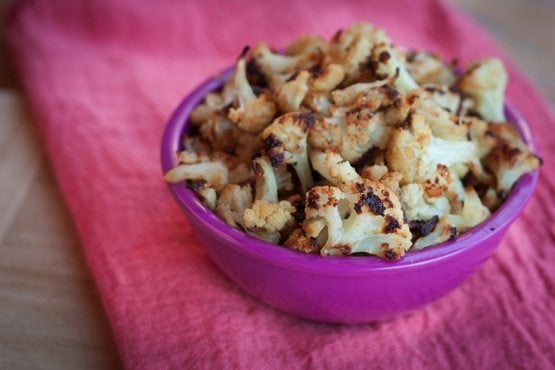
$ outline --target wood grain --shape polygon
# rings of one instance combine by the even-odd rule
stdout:
[[[117,353],[94,283],[86,266],[79,242],[44,155],[36,129],[27,114],[11,66],[6,58],[4,42],[0,38],[0,86],[0,117],[0,369],[113,369],[121,367]],[[516,62],[542,87],[551,101],[555,101],[555,75],[552,71],[555,54],[552,37],[555,33],[555,2],[551,0],[520,1],[516,0],[491,1],[471,0],[449,0],[454,4],[462,8],[493,33]],[[8,0],[0,0],[0,31],[3,24],[2,19]]]

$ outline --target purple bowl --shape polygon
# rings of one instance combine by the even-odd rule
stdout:
[[[461,284],[484,263],[498,245],[509,227],[522,211],[533,193],[538,179],[538,170],[520,179],[506,200],[490,219],[452,241],[418,251],[410,251],[399,261],[387,261],[374,256],[324,257],[295,251],[259,240],[229,226],[197,199],[196,195],[182,184],[170,184],[169,188],[214,262],[227,276],[252,295],[277,308],[302,317],[322,321],[340,323],[361,323],[386,319],[418,309],[446,294]],[[200,103],[206,94],[220,87],[231,75],[233,69],[227,69],[222,73],[207,80],[182,101],[169,120],[162,140],[161,155],[163,173],[177,165],[176,153],[181,149],[181,137],[187,130],[189,115],[195,106]],[[509,121],[515,122],[525,142],[537,153],[535,142],[527,124],[515,109],[508,105],[504,108]]]

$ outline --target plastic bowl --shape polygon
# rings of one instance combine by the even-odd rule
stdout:
[[[325,257],[302,253],[256,239],[225,224],[215,213],[203,206],[194,193],[181,184],[170,184],[169,188],[214,262],[232,280],[252,295],[275,307],[295,315],[319,321],[342,323],[361,323],[386,319],[418,309],[450,292],[462,283],[484,263],[499,244],[511,223],[519,216],[534,191],[538,177],[538,170],[520,179],[506,200],[490,219],[452,241],[418,251],[409,252],[399,261],[387,261],[373,256]],[[189,114],[207,93],[218,88],[230,77],[233,70],[229,69],[207,80],[181,102],[168,122],[162,141],[161,153],[162,167],[164,173],[177,165],[176,152],[180,151],[182,135],[187,131]],[[528,125],[515,109],[505,106],[508,119],[516,124],[524,140],[533,150],[537,149]]]

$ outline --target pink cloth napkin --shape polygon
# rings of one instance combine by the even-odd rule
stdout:
[[[53,0],[17,2],[10,17],[9,42],[59,184],[76,225],[124,363],[129,369],[216,368],[288,369],[305,368],[451,368],[456,369],[553,368],[555,364],[555,239],[553,195],[555,191],[555,173],[550,163],[555,153],[554,119],[545,100],[504,55],[488,35],[462,15],[437,0],[415,1],[306,1],[282,0],[278,2]],[[520,109],[535,131],[545,163],[537,193],[493,257],[467,283],[449,295],[418,312],[386,322],[347,326],[323,324],[299,319],[269,307],[244,293],[223,275],[210,260],[163,184],[159,161],[159,145],[165,122],[182,97],[206,77],[232,63],[244,45],[266,40],[278,48],[303,32],[328,35],[356,20],[370,21],[387,29],[398,44],[439,52],[446,57],[466,61],[493,55],[505,59],[510,72],[509,98]]]

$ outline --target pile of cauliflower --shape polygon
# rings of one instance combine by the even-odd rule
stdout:
[[[165,180],[171,183],[183,182],[228,224],[265,241],[308,253],[327,255],[371,254],[393,260],[401,258],[406,251],[425,248],[454,238],[487,219],[500,204],[520,177],[540,166],[540,159],[528,150],[513,127],[505,122],[504,102],[507,74],[499,59],[489,59],[473,64],[462,74],[455,72],[455,63],[447,64],[433,54],[396,48],[384,31],[369,24],[355,24],[347,29],[338,31],[329,42],[318,36],[302,36],[289,45],[284,53],[273,51],[264,43],[243,51],[239,58],[233,75],[219,91],[208,94],[190,115],[191,130],[183,139],[183,149],[178,155],[179,165],[166,173]]]

